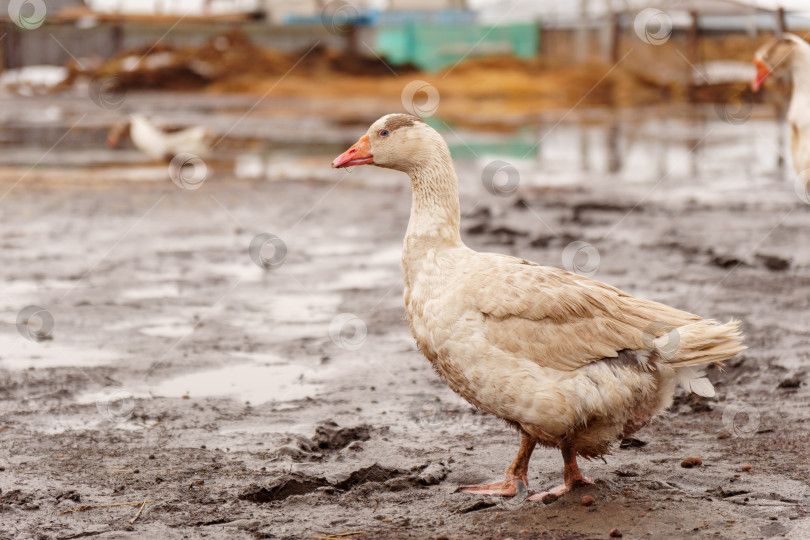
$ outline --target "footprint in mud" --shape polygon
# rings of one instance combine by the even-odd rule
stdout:
[[[346,474],[340,474],[330,478],[312,476],[299,473],[285,474],[266,487],[254,484],[248,487],[239,495],[239,499],[261,504],[284,500],[291,496],[308,494],[324,488],[330,493],[337,491],[347,492],[358,486],[374,483],[379,485],[379,489],[387,491],[398,491],[419,486],[427,486],[439,484],[447,475],[448,471],[444,463],[430,462],[407,471],[401,469],[385,467],[375,463],[370,466],[357,469]]]
[[[267,486],[251,485],[239,495],[240,499],[260,503],[264,503],[283,500],[294,495],[302,495],[325,489],[329,493],[349,491],[357,486],[368,483],[384,484],[381,488],[387,491],[399,491],[419,486],[427,486],[439,484],[448,475],[448,467],[442,462],[428,462],[409,471],[395,468],[384,467],[376,463],[370,466],[357,469],[350,472],[327,477],[292,473],[284,474]],[[352,449],[358,447],[360,442],[369,440],[374,428],[367,424],[350,427],[341,427],[333,421],[327,421],[316,427],[313,438],[300,436],[295,439],[295,447],[289,445],[279,448],[275,453],[276,458],[284,456],[289,457],[296,461],[319,461],[346,448]]]
[[[316,428],[315,435],[312,440],[316,447],[321,450],[339,450],[356,441],[367,441],[370,437],[371,426],[364,424],[351,428],[340,428],[336,422],[328,421]]]
[[[275,452],[276,457],[287,456],[296,461],[319,461],[329,454],[343,449],[355,443],[352,448],[358,450],[362,448],[358,443],[369,440],[372,429],[371,425],[365,424],[348,428],[341,428],[336,422],[328,421],[316,427],[314,436],[310,438],[299,436],[295,438],[295,446],[283,446]]]
[[[330,479],[295,473],[286,474],[266,487],[251,485],[239,495],[239,499],[259,503],[266,503],[284,500],[291,496],[311,493],[321,488],[329,487],[331,492],[336,490],[348,491],[357,486],[371,482],[382,483],[395,478],[403,476],[408,473],[402,470],[384,467],[375,463],[371,466],[358,469],[335,479]]]

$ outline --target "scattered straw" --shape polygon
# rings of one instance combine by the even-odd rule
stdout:
[[[153,502],[153,500],[147,500],[141,501],[109,504],[99,505],[86,505],[71,509],[61,511],[60,514],[61,515],[73,512],[84,511],[97,508],[116,507],[120,506],[135,505],[144,505],[148,502]]]
[[[134,522],[138,519],[142,512],[147,502],[145,499],[137,513],[131,521],[130,519],[130,524],[134,524]]]
[[[326,536],[314,536],[310,538],[321,540],[335,540],[355,535],[363,534],[369,531],[353,531],[351,532],[337,533],[333,534],[329,534]]]

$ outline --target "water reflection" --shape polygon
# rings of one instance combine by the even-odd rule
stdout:
[[[744,123],[730,123],[718,116],[712,107],[663,110],[623,111],[609,118],[597,121],[582,117],[572,121],[546,123],[508,135],[472,133],[457,129],[445,134],[457,159],[481,161],[500,159],[513,163],[526,178],[544,177],[543,184],[578,183],[601,177],[633,182],[658,180],[665,177],[707,178],[718,174],[734,175],[749,179],[758,176],[777,178],[785,176],[787,146],[785,122],[768,115],[774,110],[762,109]]]
[[[742,180],[786,178],[790,174],[787,130],[781,109],[760,104],[744,112],[751,117],[729,119],[713,105],[696,106],[670,106],[612,110],[600,109],[548,112],[509,132],[495,132],[448,124],[434,117],[429,121],[446,136],[459,169],[475,177],[490,161],[505,160],[521,172],[521,185],[574,185],[592,181],[654,182],[666,177],[701,179],[708,185],[716,175],[735,175]],[[288,180],[322,179],[330,182],[341,176],[328,167],[332,158],[355,140],[365,127],[330,122],[328,118],[292,117],[266,119],[249,117],[236,124],[237,110],[219,111],[202,108],[177,112],[175,120],[185,124],[203,123],[228,136],[216,149],[210,160],[223,164],[218,173],[253,179]],[[109,150],[104,145],[108,126],[116,119],[92,114],[77,124],[81,111],[58,110],[59,114],[48,113],[32,118],[8,114],[0,119],[0,165],[83,166],[120,166],[122,175],[138,163],[163,168],[163,164],[153,163],[133,149]],[[384,171],[356,168],[350,172],[352,181],[389,182]]]

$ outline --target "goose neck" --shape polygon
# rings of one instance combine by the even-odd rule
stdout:
[[[412,182],[412,207],[406,239],[406,248],[411,244],[419,244],[433,247],[444,246],[462,246],[459,230],[460,220],[458,182],[449,154],[446,158],[429,167],[422,167],[411,170],[409,174]]]
[[[798,92],[805,93],[810,92],[810,44],[802,43],[797,45],[791,59],[791,73],[793,78],[794,90],[794,94]]]

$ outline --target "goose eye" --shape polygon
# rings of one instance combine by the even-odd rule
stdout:
[[[389,130],[385,129],[383,129],[378,132],[379,136],[384,137],[388,136],[389,134]]]

